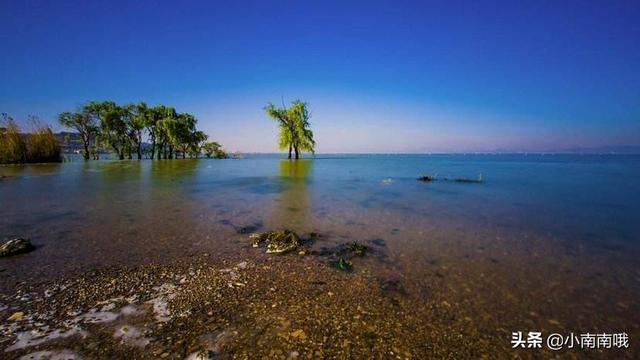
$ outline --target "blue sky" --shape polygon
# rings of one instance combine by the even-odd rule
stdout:
[[[319,152],[400,152],[510,150],[551,150],[579,146],[640,145],[640,1],[506,1],[502,2],[408,1],[236,1],[220,2],[124,1],[0,1],[0,109],[23,121],[31,113],[52,124],[58,112],[72,110],[87,100],[112,99],[121,102],[163,103],[197,115],[202,129],[231,150],[267,152],[276,151],[276,125],[265,117],[261,108],[269,101],[279,103],[299,98],[309,102]]]

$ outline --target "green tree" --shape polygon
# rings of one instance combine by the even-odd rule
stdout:
[[[292,136],[293,146],[295,150],[295,158],[299,159],[299,152],[306,151],[310,152],[314,155],[315,151],[315,142],[309,121],[310,115],[307,107],[307,103],[303,102],[300,100],[295,100],[288,110],[289,117],[294,124],[293,128],[294,136]]]
[[[287,109],[284,105],[280,108],[269,102],[265,108],[267,115],[278,122],[279,130],[279,139],[278,141],[279,149],[283,150],[288,147],[288,157],[290,160],[292,156],[293,142],[293,136],[294,132],[293,123],[289,118]]]
[[[167,159],[173,158],[173,144],[171,140],[175,135],[177,124],[177,113],[174,108],[162,106],[156,108],[159,112],[158,116],[159,118],[156,123],[156,137],[159,145],[158,150],[158,159],[162,158]]]
[[[191,135],[190,143],[189,148],[190,155],[196,158],[198,158],[206,141],[208,140],[208,135],[201,131],[195,130]]]
[[[160,105],[152,108],[148,109],[148,112],[145,125],[148,133],[151,144],[150,158],[154,159],[158,142],[161,138],[160,130],[158,127],[158,121],[166,117],[167,111],[168,113],[166,106]],[[158,148],[158,158],[160,158],[160,151]]]
[[[178,115],[173,131],[170,136],[171,141],[176,151],[182,154],[182,158],[186,158],[186,155],[190,148],[193,142],[193,134],[195,133],[197,120],[192,114],[186,113],[182,113]]]
[[[86,111],[81,111],[77,112],[64,112],[58,115],[58,122],[63,126],[77,131],[81,138],[83,145],[83,157],[86,161],[90,159],[90,147],[96,140],[99,130],[99,126],[96,118]]]
[[[132,153],[136,152],[138,160],[143,158],[143,144],[146,133],[151,142],[151,160],[157,155],[157,159],[172,159],[179,156],[183,158],[189,157],[198,157],[208,137],[204,132],[197,130],[197,120],[194,115],[187,113],[179,113],[172,107],[160,105],[151,108],[145,103],[129,104],[121,106],[112,101],[95,101],[85,104],[80,113],[64,113],[60,115],[60,122],[71,126],[78,126],[83,121],[92,121],[98,135],[96,140],[103,145],[111,148],[119,159],[132,158]]]
[[[128,119],[130,108],[118,106],[115,102],[109,101],[98,102],[94,101],[85,105],[83,109],[100,120],[100,133],[99,138],[100,142],[109,147],[111,147],[120,160],[125,159],[125,153],[130,149],[130,135],[128,131]]]
[[[295,153],[295,159],[299,159],[301,151],[308,151],[314,153],[315,143],[309,121],[310,115],[306,103],[299,100],[294,100],[289,108],[284,106],[280,108],[270,103],[265,108],[267,115],[278,122],[279,128],[279,139],[278,143],[280,149],[288,149],[288,158],[291,159],[293,150]]]
[[[148,108],[147,104],[143,102],[139,102],[138,104],[132,106],[133,113],[129,120],[130,131],[131,139],[133,140],[133,144],[136,150],[138,160],[142,160],[142,152],[143,134],[149,122],[148,118],[152,116],[152,111]]]
[[[206,157],[209,158],[213,157],[219,159],[226,158],[229,156],[222,149],[221,145],[217,142],[213,141],[214,142],[207,142],[202,145],[202,149],[204,152]]]

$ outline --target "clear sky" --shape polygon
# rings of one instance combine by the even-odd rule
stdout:
[[[513,150],[545,150],[606,145],[640,145],[640,1],[367,1],[123,1],[62,1],[0,0],[0,109],[23,121],[31,113],[52,124],[58,112],[72,110],[87,100],[163,103],[197,115],[200,127],[231,150],[267,152],[276,151],[276,126],[263,114],[263,105],[301,98],[309,103],[319,152],[399,152]]]

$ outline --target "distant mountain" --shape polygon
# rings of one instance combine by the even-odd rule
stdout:
[[[73,153],[83,149],[83,143],[81,138],[79,134],[74,132],[64,132],[54,133],[55,137],[61,146],[64,153]],[[110,149],[101,147],[99,150],[100,153],[108,153],[112,151]],[[143,141],[142,146],[143,149],[147,149],[151,147],[151,144],[144,142]]]
[[[55,137],[60,144],[64,153],[72,153],[82,149],[83,147],[82,139],[78,133],[70,132],[61,132],[59,133],[54,133]]]

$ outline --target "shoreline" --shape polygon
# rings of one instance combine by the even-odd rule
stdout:
[[[510,357],[515,354],[508,344],[512,329],[575,329],[581,320],[571,324],[571,313],[559,308],[551,313],[568,315],[563,319],[544,312],[544,305],[536,301],[545,291],[539,288],[531,299],[526,299],[501,284],[508,279],[494,275],[481,285],[471,278],[460,284],[468,275],[438,264],[434,273],[417,284],[406,279],[402,269],[384,265],[375,271],[359,262],[354,272],[343,272],[329,266],[320,256],[295,254],[267,255],[261,252],[255,257],[241,256],[217,260],[205,255],[171,263],[130,266],[113,265],[38,283],[22,282],[9,294],[0,294],[0,334],[0,351],[5,359],[13,359],[43,351],[79,358],[195,359],[200,358],[310,358],[380,357],[407,359],[420,358],[457,358]],[[608,350],[605,354],[631,359],[637,352]],[[588,322],[608,324],[611,320],[597,316]],[[638,328],[625,327],[631,337],[638,336]],[[558,353],[542,350],[535,355],[551,357]],[[495,294],[479,291],[490,283]],[[523,350],[517,354],[524,356],[532,355]],[[362,261],[381,261],[373,257]],[[535,288],[535,282],[523,286]],[[560,296],[553,303],[563,303]],[[587,329],[601,329],[588,324]],[[196,357],[201,353],[211,357]]]

